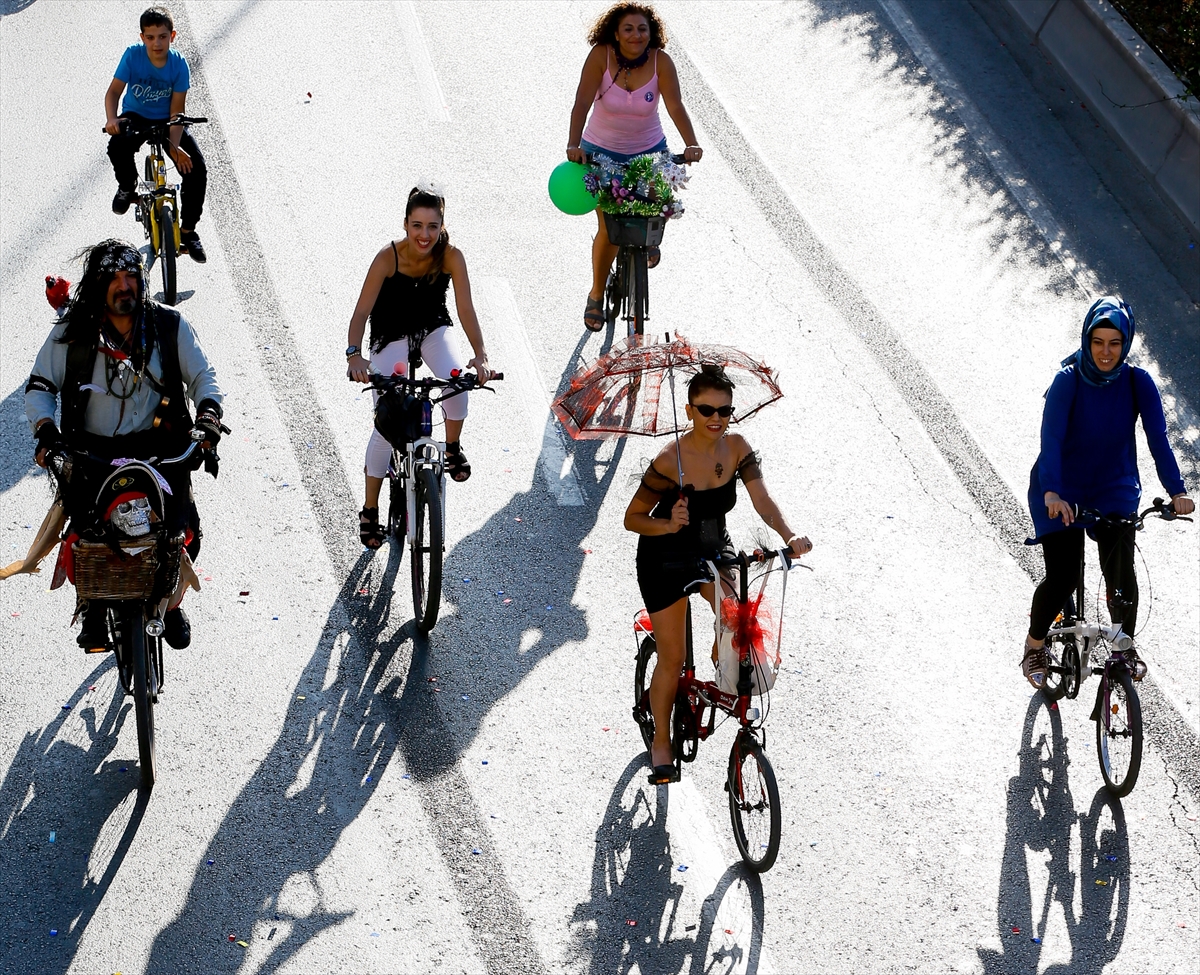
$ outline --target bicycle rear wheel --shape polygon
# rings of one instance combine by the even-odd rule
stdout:
[[[1106,787],[1110,793],[1117,797],[1127,796],[1135,786],[1139,774],[1142,755],[1143,733],[1140,700],[1128,671],[1122,668],[1103,674],[1099,691],[1101,708],[1096,722],[1097,748],[1101,772]],[[1104,689],[1108,687],[1108,707],[1104,708]]]
[[[613,270],[609,273],[604,292],[604,314],[606,323],[610,326],[614,325],[618,317],[623,289],[622,284],[623,252],[619,252]]]
[[[633,716],[639,727],[648,753],[654,736],[654,720],[650,705],[649,692],[650,681],[656,660],[656,641],[652,635],[647,635],[642,641],[637,652],[634,680],[634,701]]]
[[[122,638],[132,666],[132,682],[139,751],[139,765],[141,785],[147,792],[153,787],[156,776],[156,756],[154,714],[154,701],[157,695],[152,641],[148,641],[145,629],[146,623],[144,609],[131,607],[127,608],[122,624]]]
[[[173,306],[177,299],[176,252],[175,245],[175,221],[176,217],[174,207],[171,203],[164,203],[159,212],[159,229],[158,240],[164,304]]]
[[[417,471],[414,535],[411,556],[412,584],[415,618],[419,631],[428,633],[436,623],[440,607],[442,580],[443,545],[444,541],[441,492],[438,480],[431,468],[423,467]]]
[[[744,729],[738,735],[731,750],[726,787],[735,842],[741,856],[751,870],[761,873],[770,869],[778,855],[781,831],[778,787],[772,766],[758,741]]]

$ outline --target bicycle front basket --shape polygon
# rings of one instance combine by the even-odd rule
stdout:
[[[73,547],[75,585],[79,599],[104,599],[127,600],[151,598],[154,593],[158,564],[156,536],[151,535],[141,538],[119,540],[120,554],[104,542],[77,541]]]
[[[661,243],[667,221],[666,217],[623,216],[604,212],[604,218],[610,242],[618,246],[655,246]]]

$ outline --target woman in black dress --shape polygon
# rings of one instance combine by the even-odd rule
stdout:
[[[655,725],[650,782],[657,785],[676,780],[671,754],[669,720],[685,656],[686,592],[697,576],[694,571],[666,569],[667,564],[720,554],[735,554],[725,524],[725,516],[736,504],[735,480],[741,479],[759,516],[784,540],[794,558],[812,551],[809,539],[793,533],[763,482],[758,458],[741,435],[728,433],[734,386],[719,366],[707,365],[689,382],[686,414],[694,425],[677,440],[667,445],[650,465],[625,513],[624,526],[640,535],[637,557],[638,583],[653,627],[658,657],[649,691]],[[712,604],[714,583],[699,587],[704,597]],[[685,488],[663,471],[680,471]]]
[[[459,249],[450,244],[444,221],[444,199],[432,189],[412,188],[406,206],[405,237],[380,249],[367,274],[348,330],[347,377],[354,382],[368,383],[372,374],[391,375],[397,367],[407,368],[413,344],[436,377],[449,380],[453,370],[463,368],[446,332],[454,325],[446,306],[448,288],[453,281],[459,319],[475,354],[467,365],[476,371],[481,385],[492,377],[479,323],[473,305],[465,259]],[[365,503],[360,515],[360,539],[367,548],[379,548],[385,537],[378,520],[378,499],[393,449],[377,430],[372,430],[365,458]],[[459,441],[467,410],[467,394],[446,399],[441,405],[445,421],[446,473],[455,481],[466,481],[472,470]],[[368,319],[370,326],[370,358],[364,356],[362,346]]]

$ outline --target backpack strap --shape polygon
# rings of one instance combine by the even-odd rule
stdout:
[[[83,428],[83,419],[91,391],[80,388],[90,383],[93,375],[97,351],[96,343],[72,342],[67,345],[67,358],[64,382],[60,392],[62,405],[62,432],[68,436],[81,432]]]
[[[181,316],[178,310],[152,302],[147,307],[147,323],[152,329],[152,343],[157,343],[162,371],[162,383],[155,383],[156,390],[164,397],[164,401],[156,410],[157,423],[169,431],[183,432],[191,428],[192,419],[186,400],[186,390],[181,371],[178,348],[178,334]]]

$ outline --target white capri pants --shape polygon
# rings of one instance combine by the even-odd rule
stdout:
[[[423,340],[420,350],[422,359],[437,378],[445,380],[450,378],[453,370],[463,368],[458,355],[449,338],[446,326],[433,331]],[[370,368],[371,373],[387,376],[393,375],[396,364],[403,363],[407,367],[409,352],[409,341],[405,338],[390,343],[371,355]],[[365,468],[367,476],[381,478],[386,476],[393,448],[378,431],[373,429],[366,449]],[[447,420],[465,420],[468,411],[467,394],[463,393],[446,400],[439,405]],[[373,391],[376,403],[380,392]]]

